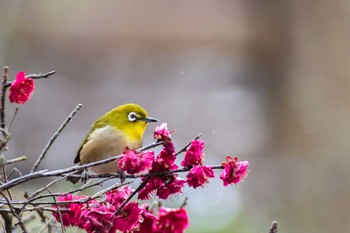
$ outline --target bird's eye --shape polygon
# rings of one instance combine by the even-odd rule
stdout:
[[[128,115],[128,120],[132,122],[136,121],[138,119],[136,114],[134,112],[130,112]]]

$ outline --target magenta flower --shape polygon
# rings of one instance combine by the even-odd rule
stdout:
[[[114,218],[113,223],[114,228],[117,230],[123,231],[123,232],[131,230],[138,222],[140,220],[141,208],[139,207],[137,202],[128,202],[122,210],[120,215],[118,215]]]
[[[30,98],[34,91],[35,86],[34,84],[34,80],[31,78],[25,78],[25,72],[22,71],[17,74],[15,81],[12,82],[10,87],[9,98],[10,102],[14,103],[23,104],[27,102]]]
[[[154,159],[154,152],[152,151],[147,152],[135,153],[135,151],[127,151],[123,153],[125,154],[124,155],[118,162],[118,167],[123,171],[125,171],[130,174],[134,174],[138,173],[143,172],[149,169]]]
[[[157,126],[154,132],[154,139],[158,141],[171,141],[171,133],[174,131],[169,132],[167,128],[167,123],[162,123],[162,124]]]
[[[193,140],[191,144],[187,150],[185,154],[184,159],[181,163],[181,165],[185,167],[195,165],[201,165],[203,161],[204,153],[203,154],[204,145],[204,141],[199,140],[197,139],[198,140]]]
[[[119,189],[115,189],[107,192],[106,195],[106,201],[110,204],[114,206],[115,208],[119,208],[119,207],[134,191],[134,189],[133,189],[128,186],[124,186],[123,188]]]
[[[91,233],[99,232],[102,233],[107,233],[112,232],[113,226],[113,216],[116,210],[115,208],[107,203],[106,204],[102,203],[98,203],[97,201],[92,202],[94,203],[90,203],[89,208],[87,208],[83,210],[81,215],[80,222],[78,226],[86,230],[86,232]]]
[[[210,166],[194,166],[186,176],[188,185],[191,187],[196,188],[200,186],[204,187],[203,186],[204,184],[209,182],[207,179],[215,177],[214,172]]]
[[[60,209],[64,209],[69,211],[61,211],[62,223],[64,226],[77,225],[80,220],[80,218],[82,210],[86,204],[74,203],[69,203],[69,204],[62,206],[60,206]],[[60,196],[57,198],[58,202],[62,202],[69,201],[78,200],[88,197],[86,196],[75,196],[71,194]],[[53,216],[55,217],[57,221],[61,222],[61,220],[59,214],[55,212],[53,212]],[[53,206],[53,208],[57,209],[58,207],[57,206]]]
[[[131,230],[131,232],[140,233],[154,233],[156,230],[156,225],[157,219],[154,215],[153,213],[149,212],[146,210],[146,206],[144,205],[141,210],[141,213],[140,220],[136,226]]]
[[[164,182],[164,184],[158,188],[157,192],[157,196],[162,199],[166,199],[170,196],[176,194],[180,194],[182,193],[181,190],[184,186],[186,182],[186,180],[182,179],[177,176],[170,176],[166,182]]]
[[[230,184],[236,184],[243,180],[247,175],[248,170],[247,169],[249,165],[248,161],[243,161],[237,162],[238,158],[236,156],[233,160],[231,156],[227,156],[226,159],[227,163],[222,163],[222,166],[224,166],[224,170],[220,175],[220,179],[223,180],[224,186],[228,186]]]
[[[165,144],[163,149],[156,158],[156,160],[152,166],[151,172],[158,172],[170,169],[175,169],[179,167],[174,163],[176,158],[175,153],[175,148],[172,142],[170,141]]]
[[[161,207],[159,209],[158,218],[157,233],[183,233],[185,229],[189,226],[187,213],[185,209],[183,208],[176,209],[172,209]]]
[[[150,198],[150,195],[155,194],[157,189],[163,184],[163,182],[160,178],[156,176],[152,176],[148,181],[146,185],[139,191],[138,195],[138,199],[142,200],[146,200]]]

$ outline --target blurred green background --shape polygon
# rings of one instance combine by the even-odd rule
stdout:
[[[17,165],[24,173],[28,172],[50,137],[74,107],[81,102],[83,108],[56,141],[40,168],[56,169],[71,166],[77,148],[94,120],[113,107],[128,102],[136,102],[148,109],[149,113],[177,131],[172,135],[179,149],[200,132],[206,142],[206,164],[219,164],[229,154],[251,162],[250,172],[246,182],[225,189],[219,179],[214,180],[202,190],[184,189],[184,195],[189,197],[188,206],[191,226],[188,232],[214,232],[253,233],[267,232],[272,220],[277,220],[282,233],[306,232],[311,233],[350,232],[348,220],[350,205],[349,169],[350,103],[350,26],[350,2],[343,0],[276,1],[238,0],[164,1],[160,0],[140,1],[6,1],[0,0],[0,66],[10,65],[10,79],[20,70],[31,73],[59,70],[56,76],[36,82],[36,92],[28,103],[21,106],[11,131],[12,136],[7,157],[27,155],[29,160]],[[17,187],[19,199],[25,190],[35,190],[35,185]],[[152,142],[152,124],[146,132],[145,143]],[[175,206],[182,202],[183,197],[176,197],[169,204]],[[9,120],[15,107],[8,104],[7,115]],[[63,182],[56,190],[67,190]]]

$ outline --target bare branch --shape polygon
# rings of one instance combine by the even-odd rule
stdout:
[[[1,163],[0,166],[4,166],[14,163],[26,160],[27,158],[26,156],[22,156],[20,157],[19,157],[5,161],[2,165]]]
[[[278,225],[277,221],[273,221],[269,231],[268,233],[277,233],[278,231],[278,226],[276,225]]]
[[[31,170],[31,173],[35,172],[37,169],[37,168],[43,159],[44,159],[47,152],[57,137],[62,131],[65,127],[73,118],[75,114],[79,111],[82,106],[81,104],[78,104],[76,107],[70,114],[58,129],[51,138],[38,158]]]
[[[37,79],[44,78],[48,78],[52,75],[53,75],[58,71],[54,70],[52,71],[50,71],[46,73],[32,74],[27,75],[24,77],[28,78]]]

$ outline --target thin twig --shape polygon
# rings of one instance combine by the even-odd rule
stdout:
[[[9,68],[10,67],[7,66],[3,67],[3,72],[2,87],[1,98],[0,105],[1,103],[0,112],[0,127],[3,129],[5,129],[6,126],[5,121],[5,99],[6,91],[8,87],[7,82],[7,76]]]
[[[19,109],[17,106],[14,112],[8,127],[8,129],[9,131],[11,127],[17,114],[19,110]]]
[[[198,139],[203,135],[200,134],[198,135],[191,141],[187,144],[180,150],[175,153],[175,157],[176,156],[182,153],[183,152],[185,152],[190,145],[191,145],[193,141]]]
[[[147,177],[146,178],[134,191],[119,207],[114,214],[114,215],[119,214],[120,214],[120,213],[122,209],[136,194],[137,193],[143,188],[145,187],[151,177],[151,176]]]
[[[81,104],[78,104],[75,108],[66,119],[54,134],[50,139],[49,141],[42,152],[33,166],[31,170],[31,173],[35,172],[37,169],[39,165],[44,158],[47,152],[57,137],[71,120],[72,120],[74,116],[79,110],[82,106]]]
[[[62,215],[60,210],[61,209],[57,207],[58,214],[60,219],[61,230],[62,232],[63,233],[65,232],[63,224]],[[55,196],[52,196],[52,197],[54,201],[56,206],[57,206],[57,201]],[[47,191],[51,194],[52,194],[51,190],[47,187],[46,186]]]
[[[5,161],[2,165],[1,163],[0,166],[4,166],[14,163],[26,160],[27,158],[26,156],[22,156],[20,157],[19,157]]]
[[[46,73],[32,74],[30,74],[25,76],[25,78],[39,79],[42,78],[50,78],[48,77],[56,73],[58,71],[54,70]]]
[[[41,233],[45,230],[46,226],[47,228],[50,223],[54,218],[52,215],[48,221],[46,221],[46,222],[38,232],[39,233]]]
[[[273,221],[269,231],[268,233],[277,233],[278,231],[278,225],[277,221]]]
[[[21,217],[17,214],[13,207],[13,206],[10,201],[3,192],[0,191],[0,193],[7,202],[11,212],[13,216],[17,218],[18,222],[19,226],[20,224],[21,229],[23,232],[24,233],[28,232],[27,231],[25,226],[23,222],[22,221]],[[11,224],[11,228],[12,230],[12,226]]]

